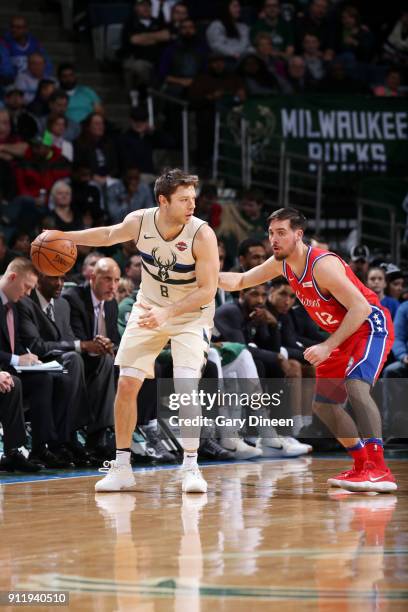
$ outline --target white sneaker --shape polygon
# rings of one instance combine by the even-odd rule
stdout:
[[[132,469],[130,465],[119,465],[115,460],[110,461],[105,461],[102,468],[99,468],[99,471],[106,474],[104,478],[96,482],[95,489],[98,492],[106,492],[126,490],[136,485],[136,483]]]
[[[182,470],[183,475],[182,488],[183,493],[207,493],[207,483],[204,479],[197,465],[190,467],[183,467]]]
[[[300,441],[293,437],[285,436],[284,439],[291,445],[298,449],[303,451],[302,454],[306,454],[311,452],[313,451],[313,447],[311,445],[300,442]]]
[[[258,457],[262,455],[262,451],[259,447],[254,447],[248,444],[240,438],[226,438],[221,440],[221,446],[229,451],[234,455],[234,459],[241,460],[245,460],[252,459]]]
[[[287,458],[296,457],[309,452],[299,448],[287,441],[286,438],[277,436],[273,438],[263,438],[258,441],[257,445],[260,450],[262,450],[264,457]]]

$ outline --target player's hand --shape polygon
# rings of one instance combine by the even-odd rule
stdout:
[[[0,393],[6,393],[10,391],[14,386],[14,382],[11,375],[7,372],[0,372]]]
[[[18,359],[18,365],[21,366],[30,366],[32,365],[41,363],[37,355],[30,353],[25,353],[27,354],[20,355]]]
[[[159,327],[168,319],[169,315],[167,308],[163,307],[147,305],[142,303],[140,305],[145,311],[139,318],[138,323],[139,327],[143,327],[153,329]]]
[[[304,351],[304,356],[305,360],[309,362],[311,365],[316,366],[320,365],[323,362],[329,357],[332,351],[325,342],[319,344],[311,346]]]

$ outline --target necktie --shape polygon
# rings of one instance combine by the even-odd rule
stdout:
[[[50,302],[46,308],[46,314],[49,319],[53,322],[55,322],[54,309],[52,304]]]
[[[15,343],[15,335],[14,318],[14,314],[12,309],[12,305],[9,301],[5,306],[6,312],[6,319],[9,336],[11,351],[13,353],[14,353]]]
[[[100,302],[98,306],[98,310],[97,329],[97,334],[98,334],[105,337],[107,336],[105,319],[104,314],[104,303]]]

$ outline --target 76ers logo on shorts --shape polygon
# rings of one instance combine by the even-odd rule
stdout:
[[[186,243],[182,241],[180,242],[178,242],[175,246],[178,250],[182,252],[186,250],[188,248]]]

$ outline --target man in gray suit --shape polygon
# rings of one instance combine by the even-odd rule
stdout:
[[[21,299],[18,305],[20,326],[19,330],[22,343],[26,346],[43,361],[58,358],[68,373],[63,377],[66,388],[66,396],[70,404],[69,411],[70,419],[66,426],[68,437],[65,449],[67,456],[71,455],[74,463],[78,466],[86,466],[92,461],[92,457],[88,454],[78,442],[76,433],[77,429],[88,425],[90,417],[88,409],[88,397],[98,392],[94,385],[87,385],[82,353],[97,353],[100,349],[95,341],[83,341],[76,339],[70,324],[70,307],[68,302],[60,297],[64,283],[64,276],[47,276],[39,274],[37,286],[28,297]]]

